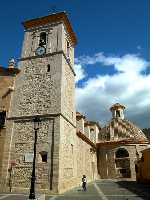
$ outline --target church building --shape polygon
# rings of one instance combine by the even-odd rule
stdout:
[[[135,179],[135,174],[134,163],[140,154],[141,150],[146,149],[149,145],[149,141],[141,130],[134,125],[129,121],[124,119],[124,106],[117,103],[111,107],[112,119],[109,124],[102,128],[97,122],[87,120],[85,116],[75,110],[75,82],[74,59],[74,50],[77,40],[67,16],[65,12],[60,12],[22,22],[25,29],[21,57],[17,68],[13,59],[11,59],[7,67],[0,67],[0,190],[4,192],[29,192],[31,181],[31,177],[33,166],[33,161],[36,155],[35,164],[35,187],[38,192],[53,194],[61,193],[74,187],[80,185],[82,176],[85,174],[88,178],[89,182],[97,179],[106,178],[128,178]],[[39,128],[34,127],[35,119],[39,122]],[[36,153],[34,151],[36,146]]]

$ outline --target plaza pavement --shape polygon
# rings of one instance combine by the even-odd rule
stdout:
[[[132,181],[103,180],[99,180],[88,184],[87,191],[82,191],[81,187],[75,188],[65,193],[60,195],[46,196],[45,195],[45,200],[150,200],[150,185],[146,184],[137,184],[136,182]],[[2,199],[7,200],[26,200],[28,199],[28,195],[24,194],[6,194],[2,193],[4,194],[0,194],[0,200]],[[43,200],[43,196],[41,200]]]

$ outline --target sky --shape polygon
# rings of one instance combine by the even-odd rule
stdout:
[[[47,15],[52,12],[67,11],[73,29],[76,34],[78,42],[75,49],[75,58],[76,84],[76,109],[80,112],[87,116],[88,120],[98,121],[103,127],[111,118],[111,113],[109,110],[112,104],[118,102],[126,106],[125,117],[137,125],[142,128],[150,127],[150,19],[150,1],[148,0],[88,0],[84,1],[78,0],[28,0],[24,1],[16,0],[11,1],[6,0],[1,2],[0,11],[0,65],[6,67],[9,59],[13,57],[16,59],[20,58],[23,37],[24,31],[21,23],[26,20],[37,17]]]

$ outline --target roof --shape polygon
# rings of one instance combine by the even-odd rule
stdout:
[[[21,71],[17,68],[7,68],[0,66],[0,76],[9,76],[14,75],[19,73]]]
[[[69,34],[73,44],[75,45],[77,43],[77,39],[76,38],[75,33],[74,33],[68,18],[65,12],[61,12],[57,13],[54,13],[47,16],[45,16],[29,20],[22,23],[25,29],[29,29],[35,27],[48,24],[54,22],[63,22]]]
[[[146,152],[150,152],[150,148],[146,149],[145,149],[141,151],[142,153]]]
[[[118,103],[114,104],[110,107],[111,112],[113,110],[119,109],[117,108],[125,109],[125,106]]]
[[[95,149],[96,149],[96,145],[83,133],[81,131],[77,131],[76,133],[78,137],[79,137],[88,144]]]

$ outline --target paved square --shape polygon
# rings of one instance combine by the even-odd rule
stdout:
[[[150,200],[150,185],[138,184],[136,182],[130,181],[125,181],[105,180],[99,180],[88,184],[87,191],[82,191],[82,188],[80,187],[75,188],[65,193],[60,195],[56,195],[46,196],[45,200]],[[28,194],[11,194],[13,193],[6,194],[2,193],[4,194],[0,194],[0,200],[2,199],[7,200],[27,200],[28,198]]]

